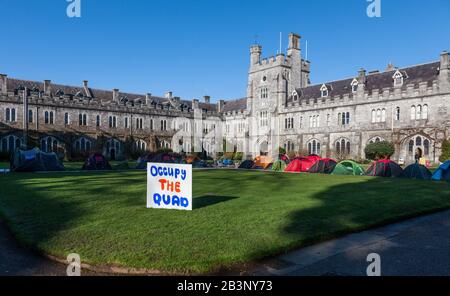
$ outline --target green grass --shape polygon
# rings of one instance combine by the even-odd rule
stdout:
[[[79,253],[84,262],[96,265],[115,265],[137,268],[155,269],[167,272],[188,273],[199,273],[216,271],[220,268],[248,262],[370,227],[450,207],[450,183],[445,183],[364,177],[269,173],[246,171],[211,170],[194,172],[194,211],[190,212],[146,209],[146,172],[134,171],[104,173],[10,174],[0,176],[0,212],[18,238],[25,244],[45,253],[64,258],[70,253]]]

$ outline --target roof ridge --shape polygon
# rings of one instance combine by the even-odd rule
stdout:
[[[381,75],[385,73],[394,72],[398,70],[404,70],[416,67],[434,64],[440,62],[438,61],[432,61],[434,62],[429,62],[417,64],[400,68],[400,67],[390,71],[386,71],[380,72],[380,71],[373,73],[369,73],[365,76],[370,76]],[[357,78],[357,76],[352,76],[354,77],[351,77],[340,79],[310,85],[306,87],[299,88],[295,88],[300,90],[304,89],[309,88],[330,84],[338,82],[341,82]]]

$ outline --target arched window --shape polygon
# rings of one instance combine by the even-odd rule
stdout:
[[[424,104],[426,105],[423,105],[422,114],[422,119],[428,119],[428,105]]]
[[[410,154],[411,156],[414,152],[414,141],[412,139],[409,141],[408,150],[408,151]]]
[[[428,156],[430,151],[430,144],[429,140],[426,139],[424,142],[424,155]]]
[[[416,108],[416,120],[420,120],[422,116],[422,106],[420,105],[419,104]]]
[[[1,143],[0,147],[0,151],[3,152],[12,152],[17,148],[21,148],[22,144],[22,139],[14,135],[10,135],[2,138],[0,142]]]
[[[397,107],[395,113],[395,120],[398,121],[400,120],[400,107]]]
[[[415,120],[416,118],[416,108],[415,106],[411,106],[411,120]]]
[[[6,108],[5,114],[6,122],[10,122],[11,120],[10,113],[10,109],[8,108]]]
[[[339,153],[340,153],[341,149],[340,150],[341,145],[340,147],[340,142],[338,142],[340,141],[336,142],[335,146],[336,148],[336,152]]]
[[[50,112],[46,111],[44,113],[44,120],[45,124],[49,124],[49,113]]]
[[[311,140],[308,144],[308,151],[310,155],[313,154],[317,154],[318,156],[321,152],[321,145],[319,141],[314,139],[315,140]]]
[[[48,153],[51,152],[56,152],[58,151],[59,141],[55,138],[51,136],[50,136],[43,138],[41,141],[41,150]]]
[[[383,108],[381,112],[381,122],[386,122],[386,109]]]
[[[338,154],[342,154],[338,156],[342,156],[344,154],[345,154],[349,155],[351,152],[351,144],[349,140],[343,138],[343,139],[338,140],[335,144],[336,152]]]
[[[374,108],[372,111],[372,123],[375,123],[376,121],[376,111]]]
[[[377,123],[381,122],[382,114],[381,113],[381,109],[377,109],[377,114],[376,121]]]
[[[397,87],[402,86],[403,84],[403,74],[398,70],[394,73],[393,77],[394,81],[394,86]]]
[[[135,144],[135,147],[137,151],[146,151],[147,149],[147,145],[145,141],[141,140],[137,140]]]
[[[15,108],[12,108],[11,111],[11,122],[16,122],[16,112]]]
[[[416,146],[421,146],[422,144],[422,137],[418,136],[416,139]]]

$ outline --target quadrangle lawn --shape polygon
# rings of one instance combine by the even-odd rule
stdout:
[[[154,270],[172,273],[206,273],[260,259],[310,244],[374,226],[450,207],[450,183],[363,177],[273,173],[229,170],[194,171],[194,211],[190,212],[146,209],[146,171],[133,171],[102,173],[12,174],[0,175],[0,215],[6,220],[12,231],[21,242],[41,252],[64,259],[70,253],[79,253],[83,262],[95,265],[107,265]]]

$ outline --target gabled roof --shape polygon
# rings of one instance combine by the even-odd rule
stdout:
[[[438,78],[439,72],[440,62],[434,62],[425,64],[399,69],[404,78],[402,89],[406,89],[408,84],[418,85],[419,83],[426,82],[430,85]],[[374,89],[392,88],[394,87],[393,80],[393,76],[398,70],[394,69],[389,71],[380,73],[375,73],[367,75],[366,78],[365,90],[371,93]],[[325,84],[329,90],[329,97],[348,95],[352,94],[351,84],[355,78],[348,78],[350,79],[339,80],[325,83]],[[320,84],[314,85],[303,88],[296,89],[300,100],[315,99],[321,98],[321,92],[320,90],[324,84]],[[292,102],[292,97],[290,97],[288,102]]]

